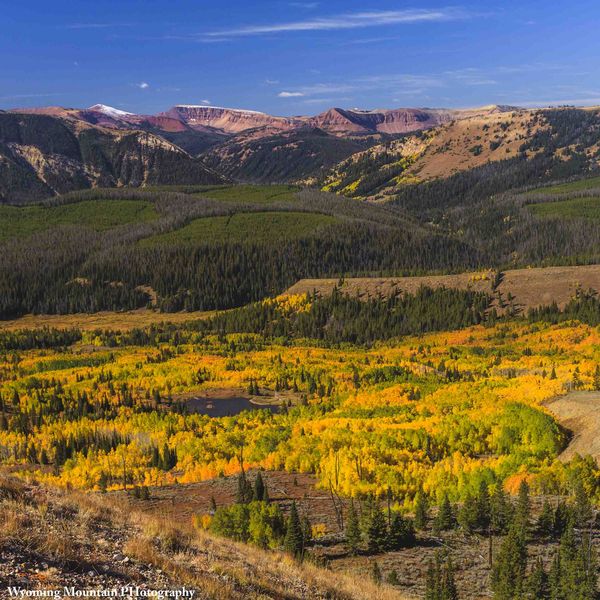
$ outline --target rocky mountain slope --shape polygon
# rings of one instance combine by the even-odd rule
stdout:
[[[465,118],[453,120],[445,124],[375,146],[354,155],[332,168],[320,181],[321,188],[353,197],[378,201],[389,199],[406,185],[444,178],[490,164],[519,159],[526,160],[545,155],[563,162],[576,161],[582,172],[597,165],[600,121],[600,111],[593,109],[582,110],[566,108],[554,110],[499,110],[488,113],[468,114]]]
[[[74,190],[95,187],[113,187],[176,183],[203,184],[221,183],[225,179],[173,143],[151,132],[132,129],[120,129],[86,122],[66,111],[58,110],[51,114],[0,113],[0,201],[20,202],[44,198]]]
[[[336,135],[383,133],[392,134],[403,134],[430,128],[459,119],[508,112],[512,107],[492,105],[476,109],[458,110],[444,109],[406,108],[387,110],[346,110],[338,108],[333,108],[308,120],[310,124]]]
[[[196,600],[274,600],[284,598],[291,600],[317,599],[342,600],[367,600],[375,595],[382,600],[403,600],[404,596],[389,586],[376,587],[373,583],[339,573],[332,580],[331,573],[310,564],[300,564],[280,553],[263,551],[246,545],[215,537],[193,527],[191,522],[176,522],[161,515],[151,516],[131,505],[142,501],[125,502],[116,494],[85,494],[50,489],[0,474],[0,581],[7,585],[40,594],[68,586],[80,590],[106,590],[131,588],[141,597],[153,590],[187,590],[187,597]]]
[[[257,135],[256,129],[243,133],[222,144],[208,149],[201,157],[205,164],[235,180],[249,182],[284,182],[293,181],[313,175],[331,167],[335,164],[377,142],[377,138],[348,138],[334,136],[319,128],[307,126],[303,128],[286,131],[271,131],[270,135]]]

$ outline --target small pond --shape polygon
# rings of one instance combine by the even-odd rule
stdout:
[[[229,397],[218,398],[198,397],[189,398],[186,403],[188,409],[190,413],[197,413],[215,417],[234,416],[246,410],[254,410],[265,409],[274,412],[279,412],[279,406],[253,404],[248,397]]]

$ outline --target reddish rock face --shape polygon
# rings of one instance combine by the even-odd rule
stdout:
[[[180,120],[192,128],[203,127],[215,128],[227,133],[237,133],[250,129],[268,127],[281,131],[291,129],[301,122],[297,119],[271,116],[260,112],[247,110],[231,109],[217,107],[189,105],[177,105],[162,115]]]
[[[367,111],[333,108],[309,120],[311,124],[331,133],[341,135],[349,133],[372,133],[379,132],[393,134],[410,132],[432,127],[439,125],[459,116],[459,111],[436,109],[400,109]]]
[[[87,109],[69,109],[54,107],[20,110],[24,112],[45,114],[83,121],[95,125],[113,129],[134,129],[146,125],[170,133],[191,130],[236,136],[242,133],[258,138],[309,126],[337,136],[367,135],[376,133],[401,134],[431,128],[451,121],[473,116],[513,110],[513,107],[491,106],[465,110],[445,109],[410,108],[371,110],[332,108],[314,117],[279,117],[256,111],[197,105],[177,105],[159,115],[138,115],[98,103]]]

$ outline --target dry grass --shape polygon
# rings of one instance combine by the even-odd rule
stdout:
[[[215,313],[209,312],[196,312],[162,313],[147,309],[140,309],[132,311],[114,312],[107,311],[89,314],[80,313],[67,315],[27,315],[14,320],[0,321],[0,330],[13,330],[27,328],[31,329],[45,327],[62,329],[69,328],[78,328],[85,331],[89,331],[97,329],[109,329],[125,331],[135,328],[141,328],[160,323],[180,323],[208,317]]]
[[[505,302],[510,293],[515,299],[514,304],[525,312],[528,308],[551,304],[554,300],[561,308],[572,298],[578,288],[600,290],[600,265],[588,265],[584,266],[532,268],[505,271],[501,282],[497,288]],[[351,278],[344,280],[342,291],[354,295],[369,297],[385,296],[397,291],[414,293],[422,286],[437,288],[443,286],[466,290],[481,291],[493,295],[492,284],[494,277],[491,272],[481,272],[452,275],[412,277],[382,278]],[[340,279],[302,279],[287,290],[286,294],[301,294],[315,290],[322,294],[330,294]],[[503,308],[498,307],[501,314]]]
[[[600,392],[592,391],[577,391],[557,398],[546,404],[547,407],[573,435],[572,439],[566,449],[560,455],[561,460],[568,461],[577,455],[584,456],[589,455],[600,461],[600,437],[598,433],[600,426]]]
[[[77,581],[81,587],[98,582],[86,579],[110,564],[111,576],[119,581],[141,583],[150,587],[154,584],[164,589],[166,582],[178,587],[184,585],[198,590],[196,597],[214,600],[325,600],[365,600],[375,598],[382,600],[401,600],[406,597],[388,586],[377,586],[370,582],[347,575],[324,570],[308,563],[300,564],[282,553],[270,552],[216,537],[185,524],[137,511],[114,495],[93,494],[44,488],[36,485],[21,483],[8,476],[0,476],[0,550],[17,554],[17,562],[50,563],[55,573],[52,581]],[[113,557],[120,555],[127,557],[124,562]],[[0,564],[0,579],[4,576]]]

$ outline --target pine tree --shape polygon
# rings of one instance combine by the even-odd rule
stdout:
[[[495,487],[494,491],[490,499],[490,517],[492,530],[496,533],[505,533],[509,526],[512,516],[512,506],[504,489],[501,483],[498,483]]]
[[[356,554],[360,548],[361,538],[360,524],[357,512],[355,508],[354,502],[351,502],[346,524],[346,542],[352,554]]]
[[[471,533],[477,529],[478,525],[478,507],[476,498],[469,493],[468,493],[458,513],[458,523],[467,533]]]
[[[384,550],[387,542],[387,532],[386,519],[377,502],[372,500],[366,514],[366,519],[364,529],[364,533],[367,544],[367,548],[370,553],[378,553]]]
[[[284,549],[297,558],[301,558],[304,551],[304,537],[300,520],[295,501],[293,501],[291,507],[289,516],[287,522],[286,532],[284,540]]]
[[[501,546],[492,569],[492,586],[495,600],[514,600],[519,597],[523,589],[526,559],[526,546],[520,529],[515,522],[511,527]]]
[[[588,524],[592,518],[593,512],[589,498],[580,479],[575,480],[574,491],[575,500],[574,509],[574,514],[576,522],[579,526],[584,526]]]
[[[534,567],[527,579],[526,586],[527,600],[547,600],[550,596],[550,591],[549,580],[543,565],[542,559],[538,558]]]
[[[554,512],[553,527],[553,536],[560,539],[574,518],[573,511],[562,499],[557,505]]]
[[[412,522],[398,514],[395,514],[392,519],[387,535],[386,542],[386,549],[392,551],[413,546],[416,540]]]
[[[434,520],[434,531],[438,532],[448,530],[454,527],[454,516],[451,503],[450,502],[447,494],[444,494],[442,501],[439,507],[438,512]]]
[[[441,596],[440,600],[457,600],[459,598],[454,576],[454,568],[450,557],[448,556],[446,560],[446,563],[442,573],[441,584]]]
[[[487,483],[483,480],[480,484],[478,493],[476,499],[476,518],[477,528],[481,530],[487,530],[490,525],[491,518],[490,517],[490,497]]]
[[[457,600],[459,598],[455,582],[454,573],[454,568],[450,557],[446,556],[445,564],[443,561],[442,552],[436,551],[435,560],[429,562],[426,577],[426,585],[425,600]]]
[[[551,537],[554,532],[554,511],[546,498],[544,501],[542,510],[538,518],[536,527],[538,534],[544,537]]]
[[[255,478],[254,487],[254,499],[258,501],[263,501],[265,494],[265,486],[260,470]]]
[[[415,513],[414,524],[417,529],[422,530],[426,528],[428,519],[428,503],[426,498],[422,490],[419,490],[416,495],[415,502]]]
[[[440,590],[441,582],[439,553],[436,553],[435,561],[430,559],[428,565],[426,577],[426,588],[424,600],[440,600]]]
[[[247,504],[251,502],[254,496],[254,492],[251,484],[248,480],[243,470],[238,476],[237,481],[237,486],[236,503],[241,504]]]
[[[528,530],[530,517],[531,507],[529,495],[529,486],[525,480],[523,480],[520,485],[515,509],[514,522],[523,537],[526,538]]]

